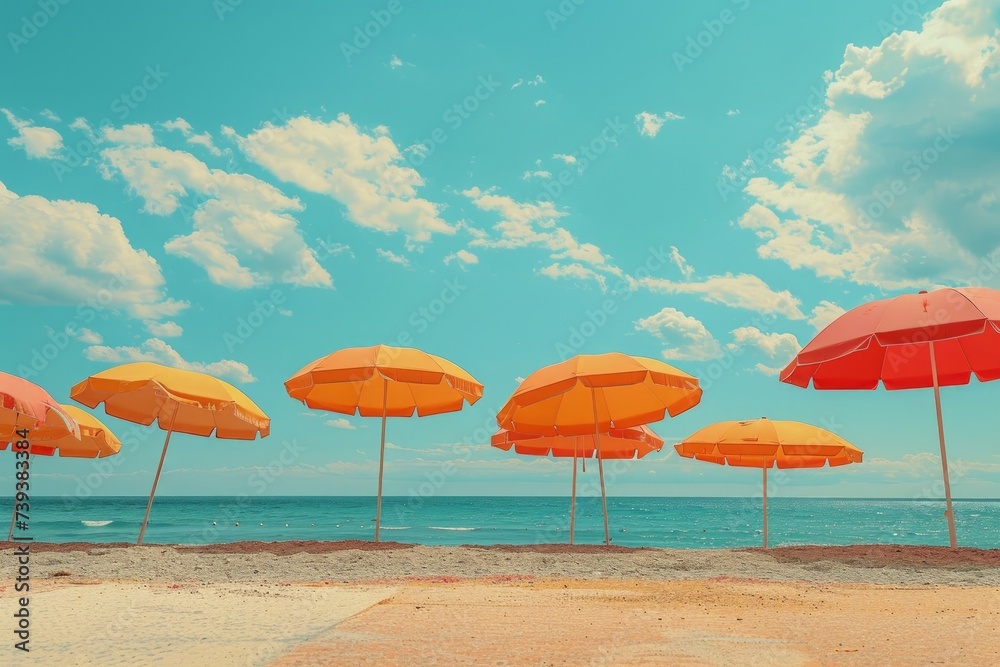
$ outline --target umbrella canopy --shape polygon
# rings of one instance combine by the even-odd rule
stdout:
[[[956,548],[957,540],[948,469],[939,387],[967,384],[973,374],[982,382],[1000,378],[1000,291],[982,288],[946,288],[870,302],[841,315],[805,346],[779,376],[782,382],[802,387],[812,386],[817,389],[875,389],[880,383],[889,390],[933,387],[935,400],[950,544]]]
[[[269,433],[270,419],[250,398],[229,383],[204,373],[168,367],[150,362],[138,362],[117,366],[91,376],[73,387],[70,394],[71,398],[91,408],[103,403],[107,414],[134,423],[149,425],[156,421],[160,429],[200,436],[213,436],[223,439],[253,440],[259,435],[265,438]]]
[[[678,454],[684,457],[722,465],[761,468],[763,472],[763,544],[766,549],[768,545],[767,508],[767,470],[772,467],[785,468],[818,468],[826,465],[839,466],[862,462],[863,452],[839,436],[825,429],[796,421],[774,421],[761,418],[756,420],[719,422],[702,429],[674,446]]]
[[[68,435],[79,436],[79,430],[75,422],[45,390],[30,381],[4,372],[0,372],[0,441],[5,447],[7,442],[17,439],[15,431],[27,428],[30,432],[29,439],[34,442],[64,437]]]
[[[502,429],[491,437],[491,446],[507,451],[513,449],[517,454],[537,456],[570,457],[591,458],[596,456],[598,447],[597,439],[594,434],[575,436],[544,436],[517,433]],[[641,458],[654,451],[660,451],[665,441],[645,425],[626,429],[613,429],[606,434],[602,434],[599,443],[601,459],[624,459]]]
[[[65,414],[75,421],[79,430],[79,439],[70,433],[61,438],[48,440],[41,444],[32,443],[28,450],[30,455],[52,456],[57,454],[62,457],[83,458],[96,458],[110,456],[118,453],[121,448],[121,442],[99,419],[72,405],[59,405]],[[17,502],[15,503],[7,539],[11,541],[15,523]],[[0,450],[6,449],[7,443],[3,441],[0,445]]]
[[[375,532],[375,542],[380,541],[382,486],[384,464],[386,417],[424,416],[459,411],[467,402],[470,406],[482,397],[484,387],[466,371],[448,360],[416,349],[377,345],[370,347],[345,348],[310,363],[284,383],[287,393],[310,408],[366,417],[381,417],[382,421]]]
[[[600,442],[600,434],[613,429],[623,429],[662,420],[667,414],[676,416],[700,403],[702,391],[696,378],[657,360],[618,353],[579,355],[567,360],[535,371],[522,382],[496,416],[500,428],[522,433],[552,436],[595,435],[605,529],[605,544],[611,544]],[[570,544],[573,540],[575,518],[575,482],[571,502]],[[574,459],[574,477],[577,463]]]
[[[71,405],[58,406],[78,425],[80,435],[79,439],[70,434],[61,438],[49,440],[39,444],[32,444],[29,450],[30,455],[55,456],[78,458],[101,458],[116,454],[120,451],[122,443],[101,421],[89,413]],[[1,443],[0,449],[5,449],[7,444]]]
[[[696,378],[657,360],[618,353],[579,355],[567,360],[535,371],[524,380],[499,412],[497,420],[500,427],[522,432],[543,435],[582,435],[651,423],[664,419],[666,415],[675,416],[697,405],[703,395]]]
[[[226,439],[249,440],[270,435],[270,418],[242,392],[226,382],[206,374],[188,370],[172,368],[149,362],[139,362],[116,366],[88,378],[72,387],[71,398],[93,409],[103,403],[107,414],[135,423],[149,425],[156,421],[159,427],[167,432],[137,543],[142,543],[156,489],[171,436],[175,432]]]

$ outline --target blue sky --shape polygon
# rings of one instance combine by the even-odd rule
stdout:
[[[273,418],[271,438],[249,444],[179,436],[171,443],[160,494],[371,494],[376,482],[378,422],[310,412],[287,397],[281,383],[306,363],[341,347],[405,341],[459,363],[487,386],[483,401],[461,413],[389,423],[385,493],[406,496],[426,483],[442,494],[565,494],[570,465],[493,451],[486,445],[495,412],[525,374],[572,354],[615,350],[662,358],[702,378],[706,397],[697,409],[653,427],[671,443],[713,421],[764,416],[812,422],[835,431],[867,451],[867,463],[846,469],[794,472],[777,481],[772,494],[923,497],[941,495],[931,392],[818,392],[781,385],[773,374],[832,317],[866,300],[941,285],[1000,284],[989,258],[1000,243],[995,212],[1000,2],[995,0],[798,2],[749,0],[682,3],[519,2],[439,8],[408,1],[274,4],[225,0],[99,7],[53,2],[4,2],[0,136],[0,309],[5,319],[0,369],[28,375],[65,401],[71,384],[112,364],[142,358],[209,371],[238,384]],[[943,390],[955,497],[998,497],[1000,450],[986,412],[1000,397],[999,383]],[[130,439],[121,455],[106,462],[39,460],[34,467],[35,493],[145,494],[154,471],[163,434],[107,418],[110,427]],[[678,460],[666,453],[622,466],[609,491],[616,495],[747,495],[759,489],[758,473]]]

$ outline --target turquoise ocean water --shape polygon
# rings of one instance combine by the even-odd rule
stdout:
[[[247,540],[262,541],[372,539],[376,501],[370,497],[157,497],[146,535],[146,543],[214,543]],[[383,500],[383,540],[432,545],[549,543],[567,541],[569,500],[555,497],[388,497]],[[922,545],[947,545],[944,502],[919,500],[773,498],[769,502],[770,545],[891,543]],[[612,542],[619,545],[691,548],[720,548],[758,546],[761,541],[761,498],[609,498]],[[147,499],[138,497],[63,498],[32,497],[28,535],[39,541],[131,542],[136,539]],[[962,500],[955,502],[960,545],[1000,549],[1000,501]],[[597,544],[604,539],[599,497],[578,498],[576,542]],[[1,507],[10,508],[9,499]]]

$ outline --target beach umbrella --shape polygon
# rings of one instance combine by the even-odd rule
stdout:
[[[763,547],[768,547],[767,490],[767,470],[775,466],[780,469],[833,467],[862,462],[863,452],[842,438],[822,428],[794,421],[774,421],[761,418],[756,420],[720,422],[704,428],[675,445],[676,452],[684,457],[722,465],[761,468],[763,472]]]
[[[83,458],[95,458],[111,456],[118,453],[121,448],[121,442],[99,419],[72,405],[60,405],[59,407],[78,425],[79,439],[69,432],[64,437],[31,444],[28,451],[30,455],[52,456],[57,454],[62,457]],[[16,501],[7,540],[12,538],[16,514]],[[6,449],[6,443],[0,443],[0,449]]]
[[[18,454],[24,453],[23,466],[19,466],[17,471],[25,471],[29,465],[29,458],[35,443],[62,438],[76,439],[80,437],[79,427],[58,402],[39,386],[27,380],[4,372],[0,372],[0,449],[6,449],[8,443],[12,443],[11,452],[18,450]],[[18,482],[15,475],[14,513],[7,541],[11,539],[18,503],[17,489],[23,484],[27,487],[26,481]],[[27,450],[13,443],[28,441]]]
[[[641,458],[652,452],[661,450],[664,443],[662,439],[646,426],[610,430],[599,437],[593,433],[569,436],[524,434],[501,429],[491,437],[491,445],[505,451],[514,450],[517,454],[535,456],[552,456],[556,458],[574,458],[571,488],[571,494],[575,499],[577,479],[577,459],[585,459],[597,456],[599,447],[601,459],[626,459]],[[569,543],[573,544],[575,520],[575,502],[570,511],[570,532]]]
[[[780,374],[781,382],[823,390],[874,389],[881,383],[887,390],[933,388],[936,412],[950,545],[958,547],[949,477],[939,387],[968,384],[973,373],[982,383],[1000,378],[1000,291],[982,288],[945,288],[870,302],[845,313],[832,322],[804,347]]]
[[[539,369],[528,376],[519,386],[497,415],[498,427],[516,432],[540,435],[594,435],[602,496],[606,544],[611,544],[600,442],[600,434],[615,428],[620,429],[643,425],[664,419],[666,415],[675,416],[697,405],[701,399],[702,391],[696,378],[657,360],[618,353],[606,353],[597,355],[578,355],[562,362]],[[575,516],[575,487],[571,502],[571,516]]]
[[[42,388],[28,380],[0,371],[0,442],[5,447],[7,442],[21,440],[16,431],[27,429],[29,433],[28,439],[33,442],[61,438],[71,434],[78,437],[80,432],[74,421],[57,402]]]
[[[155,421],[166,435],[137,542],[142,544],[155,492],[171,437],[174,432],[222,439],[253,440],[258,434],[263,438],[270,433],[270,418],[242,392],[228,383],[204,373],[168,367],[149,362],[138,362],[117,366],[91,376],[73,387],[70,394],[72,399],[93,409],[102,403],[107,414],[127,421],[149,426]]]
[[[380,417],[382,421],[375,531],[375,542],[379,541],[385,444],[386,417],[410,417],[415,413],[420,417],[461,410],[465,403],[472,405],[483,396],[483,385],[461,368],[450,361],[417,349],[378,345],[370,347],[345,348],[312,362],[283,383],[289,396],[304,403],[309,408],[365,417]]]

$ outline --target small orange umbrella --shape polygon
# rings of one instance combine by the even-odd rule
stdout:
[[[512,432],[502,428],[491,437],[491,446],[507,451],[513,449],[517,454],[539,456],[551,456],[559,458],[577,457],[585,459],[595,457],[599,446],[601,459],[625,459],[640,458],[654,451],[660,451],[665,441],[645,425],[624,429],[612,429],[601,437],[598,444],[595,433],[576,436],[545,436]]]
[[[697,405],[703,395],[696,378],[657,360],[618,353],[607,353],[598,355],[578,355],[565,361],[537,370],[525,379],[499,412],[497,422],[501,428],[523,433],[542,435],[577,435],[594,434],[597,445],[599,474],[601,483],[606,544],[611,544],[600,442],[600,434],[610,430],[633,427],[661,420],[668,414],[675,416]],[[571,516],[575,516],[575,487],[571,502]],[[571,541],[574,523],[571,519]]]
[[[375,533],[375,541],[379,542],[385,443],[386,417],[426,416],[461,410],[465,403],[472,405],[483,396],[483,385],[461,368],[448,360],[416,349],[377,345],[370,347],[346,348],[310,363],[284,383],[288,394],[311,408],[367,417],[381,417],[382,421]]]
[[[767,506],[767,469],[776,466],[780,469],[797,468],[819,468],[828,464],[833,467],[862,462],[863,452],[842,438],[822,428],[794,421],[773,421],[762,418],[757,420],[720,422],[704,428],[674,446],[676,450],[683,457],[724,465],[761,468],[763,472],[763,546],[768,547]]]
[[[597,434],[591,434],[572,436],[546,436],[517,433],[502,429],[491,437],[491,446],[507,451],[513,450],[520,455],[545,456],[551,455],[557,458],[574,457],[574,465],[572,479],[572,497],[575,498],[577,481],[576,458],[583,458],[585,471],[585,459],[597,456],[600,449],[600,459],[624,459],[641,458],[654,451],[661,451],[664,441],[646,425],[624,429],[612,429],[598,438]],[[570,544],[573,544],[573,532],[575,521],[575,503],[572,503],[570,515]]]
[[[228,383],[203,373],[168,367],[149,362],[137,362],[114,367],[92,376],[72,387],[71,398],[93,409],[103,402],[107,414],[142,425],[150,425],[155,421],[167,433],[137,543],[142,544],[156,488],[172,433],[177,432],[207,437],[213,435],[222,439],[254,440],[258,434],[263,438],[270,434],[270,418],[242,392]]]
[[[46,441],[42,444],[32,444],[29,448],[30,455],[53,456],[57,454],[62,457],[83,458],[95,458],[111,456],[118,453],[121,448],[121,442],[100,420],[88,413],[74,406],[68,405],[59,406],[78,426],[80,437],[76,438],[71,433],[61,438]],[[12,517],[8,537],[8,542],[12,537],[16,514],[16,502],[15,511]],[[0,450],[6,449],[6,443],[0,443]]]

